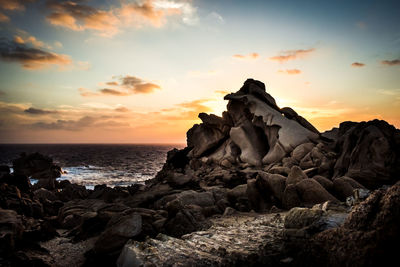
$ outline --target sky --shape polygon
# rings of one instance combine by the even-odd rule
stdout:
[[[226,109],[225,94],[237,91],[248,77],[264,82],[268,93],[274,97],[280,107],[290,106],[314,125],[318,130],[323,131],[336,127],[343,121],[365,121],[377,118],[385,120],[400,129],[400,1],[369,0],[355,1],[272,0],[254,1],[230,0],[90,0],[57,1],[25,0],[0,0],[0,143],[185,143],[187,130],[194,124],[199,122],[198,113],[203,112],[219,115]]]

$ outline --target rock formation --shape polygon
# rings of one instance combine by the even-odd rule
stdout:
[[[14,173],[6,166],[0,166],[0,265],[5,266],[116,266],[146,265],[165,266],[175,264],[198,266],[210,265],[221,266],[255,266],[264,265],[319,266],[324,264],[361,266],[370,262],[376,264],[390,253],[394,255],[392,243],[399,233],[399,198],[398,193],[400,174],[400,132],[382,120],[358,123],[346,122],[329,132],[321,133],[290,107],[279,108],[272,96],[267,93],[263,83],[249,79],[238,92],[227,95],[227,110],[220,117],[203,113],[198,114],[203,123],[193,126],[187,133],[187,147],[181,150],[174,149],[168,152],[166,163],[156,177],[143,184],[111,188],[100,184],[92,190],[69,182],[56,180],[61,174],[61,168],[55,165],[50,158],[39,154],[23,155],[13,162]],[[40,181],[33,187],[30,182],[30,177]],[[351,250],[347,255],[343,249]]]
[[[231,164],[243,162],[255,166],[259,166],[280,161],[302,143],[318,140],[319,132],[308,122],[291,109],[287,108],[280,109],[276,104],[274,99],[265,90],[265,85],[261,82],[249,79],[238,92],[226,95],[224,99],[229,100],[227,107],[227,112],[224,112],[222,118],[214,115],[209,115],[202,113],[199,116],[203,123],[195,126],[188,131],[187,137],[188,147],[191,148],[190,157],[198,158],[204,156],[220,164],[227,161]]]

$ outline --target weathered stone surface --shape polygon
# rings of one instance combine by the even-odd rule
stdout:
[[[291,154],[292,158],[299,162],[314,148],[315,144],[313,143],[307,142],[309,143],[305,143],[298,146],[293,150]]]
[[[287,179],[286,180],[286,185],[293,184],[295,184],[299,182],[304,179],[308,179],[307,175],[305,174],[301,168],[297,166],[294,166],[292,167]]]
[[[238,92],[224,96],[229,102],[227,107],[228,111],[220,118],[214,115],[200,114],[203,123],[195,126],[188,131],[188,147],[192,148],[190,155],[192,157],[198,157],[207,154],[218,163],[225,159],[231,164],[236,162],[238,157],[243,162],[256,166],[280,161],[297,146],[318,139],[318,131],[303,118],[292,110],[287,108],[282,110],[276,105],[275,101],[265,90],[265,85],[261,82],[249,79]],[[231,140],[241,150],[233,149],[228,149]],[[287,116],[283,116],[282,112],[287,113]]]
[[[94,251],[99,254],[104,253],[111,253],[118,250],[124,246],[128,239],[132,238],[140,234],[142,230],[142,216],[136,213],[131,214],[123,215],[118,214],[111,218],[106,227],[106,229],[99,237],[96,242],[94,246]]]
[[[282,204],[285,209],[292,209],[290,208],[301,206],[302,203],[299,195],[294,184],[289,184],[285,189],[283,195],[283,197]]]
[[[336,146],[339,157],[334,167],[334,177],[347,176],[351,177],[363,185],[370,189],[374,189],[386,184],[393,184],[399,179],[400,167],[400,131],[384,121],[375,120],[367,122],[355,123],[345,122],[340,124],[338,139]]]
[[[148,239],[144,242],[132,241],[126,244],[119,257],[116,265],[120,267],[135,266],[171,266],[179,264],[181,266],[275,266],[279,265],[282,255],[283,244],[280,233],[282,229],[283,223],[279,214],[269,215],[264,215],[236,214],[233,216],[228,216],[215,219],[212,220],[212,226],[207,230],[196,232],[186,235],[179,239],[163,235],[159,235],[156,239]]]
[[[286,186],[286,179],[284,176],[277,174],[270,174],[262,172],[259,172],[258,182],[260,186],[266,194],[268,194],[272,195],[278,199],[281,202],[283,198],[283,194]]]
[[[5,255],[9,253],[14,249],[16,244],[22,237],[24,229],[21,218],[16,212],[12,210],[2,209],[0,207],[0,255]]]
[[[327,191],[331,192],[333,189],[333,182],[327,178],[323,176],[319,175],[315,175],[317,176],[313,176],[312,178],[322,185]]]
[[[265,211],[268,207],[269,206],[266,199],[269,195],[264,193],[266,192],[260,192],[259,188],[258,187],[256,179],[249,179],[247,182],[247,186],[246,190],[247,194],[247,197],[249,201],[249,205],[250,209],[260,212]]]
[[[343,201],[348,197],[353,195],[353,191],[356,189],[361,188],[365,188],[360,184],[355,181],[349,177],[344,176],[342,177],[338,177],[333,179],[333,189],[338,197]]]
[[[287,214],[284,221],[284,227],[287,228],[291,228],[300,229],[313,223],[317,221],[321,218],[323,214],[323,210],[304,208],[292,208]]]
[[[379,190],[370,195],[367,200],[355,207],[341,227],[325,231],[318,234],[311,240],[309,248],[302,255],[306,264],[324,266],[342,266],[346,265],[351,266],[396,266],[397,262],[397,239],[400,234],[400,184],[398,183],[387,190]]]
[[[175,213],[182,209],[186,206],[191,205],[196,205],[202,207],[214,206],[215,202],[212,192],[197,192],[192,190],[188,190],[182,192],[175,195],[173,200],[169,201],[165,206],[168,211],[172,213]]]
[[[265,170],[269,173],[273,174],[277,174],[282,175],[287,177],[288,176],[290,172],[290,168],[282,166],[273,166],[272,168]]]
[[[326,201],[338,201],[335,197],[330,194],[326,189],[315,180],[311,178],[309,179],[304,179],[299,182],[295,185],[297,191],[303,205],[312,205],[325,202]]]

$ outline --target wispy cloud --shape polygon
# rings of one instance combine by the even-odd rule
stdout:
[[[364,67],[366,64],[358,62],[355,62],[350,65],[353,67],[357,67],[355,68]]]
[[[288,69],[284,70],[279,70],[278,73],[281,73],[290,75],[294,75],[301,74],[302,72],[301,70],[297,69]]]
[[[29,44],[36,48],[52,49],[52,46],[44,42],[39,40],[35,37],[31,35],[30,35],[25,31],[21,30],[17,30],[17,34],[14,37],[14,42],[21,45],[25,45]]]
[[[271,60],[276,61],[277,61],[281,63],[291,60],[295,60],[301,58],[303,58],[314,52],[317,49],[313,48],[309,48],[311,49],[304,49],[292,50],[282,51],[280,54],[280,55],[268,58]]]
[[[395,66],[400,65],[400,59],[396,59],[392,60],[383,60],[382,59],[381,64],[389,66]]]
[[[21,64],[23,68],[33,70],[42,69],[49,66],[54,65],[58,65],[59,67],[63,67],[67,65],[71,65],[72,61],[69,56],[63,54],[59,54],[41,49],[37,48],[28,47],[27,45],[18,43],[14,41],[9,41],[2,39],[0,42],[0,59],[10,62],[17,62]]]
[[[80,3],[77,1],[56,1],[48,1],[47,6],[51,12],[46,18],[49,23],[55,26],[63,27],[75,31],[93,30],[102,36],[110,37],[116,34],[124,27],[141,27],[148,25],[155,27],[161,27],[166,23],[167,17],[174,16],[180,16],[184,24],[195,24],[197,20],[197,12],[196,8],[192,6],[191,2],[186,1],[158,0],[148,0],[137,2],[131,2],[121,1],[121,5],[116,7],[112,6],[108,9],[101,9],[85,4]]]
[[[400,89],[380,89],[376,91],[379,92],[377,93],[384,95],[392,96],[396,96],[399,95],[400,97]]]
[[[17,11],[21,11],[25,10],[25,4],[31,2],[35,2],[35,0],[0,0],[0,8],[6,10]]]
[[[81,96],[87,97],[107,95],[118,96],[128,96],[134,94],[148,94],[152,93],[156,90],[161,89],[160,85],[150,82],[148,82],[140,78],[133,76],[128,75],[124,76],[116,77],[119,81],[110,81],[105,83],[105,84],[114,88],[101,88],[94,92],[84,88],[79,88]]]
[[[255,59],[259,58],[259,54],[254,52],[246,55],[238,54],[233,55],[233,58],[238,59]]]
[[[55,114],[59,112],[55,110],[50,110],[35,108],[31,107],[29,108],[24,110],[24,112],[29,114],[36,115],[40,115]]]

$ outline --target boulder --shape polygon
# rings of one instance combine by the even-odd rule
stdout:
[[[46,200],[50,201],[54,201],[58,200],[58,199],[55,193],[44,188],[39,188],[41,189],[36,190],[33,192],[36,198],[37,198],[41,201]]]
[[[203,214],[203,209],[196,205],[189,205],[184,208],[178,211],[174,217],[168,220],[165,224],[165,228],[168,234],[172,236],[179,237],[185,234],[187,234],[204,228],[208,225],[205,221],[205,217]]]
[[[348,197],[353,195],[353,191],[356,189],[360,188],[365,189],[363,186],[351,178],[349,177],[344,176],[342,177],[338,177],[333,179],[333,189],[338,197],[343,201]]]
[[[266,169],[267,172],[273,174],[277,174],[282,175],[287,177],[288,176],[290,172],[290,168],[282,166],[274,166],[268,169]]]
[[[291,157],[298,162],[299,162],[314,148],[315,144],[313,143],[307,142],[309,143],[305,143],[301,144],[294,149],[291,154]]]
[[[268,207],[267,201],[266,200],[267,194],[261,194],[263,193],[259,191],[257,184],[256,179],[249,179],[247,182],[247,189],[246,187],[248,202],[249,200],[249,205],[250,209],[260,212],[265,211]]]
[[[327,191],[331,192],[333,189],[333,182],[327,178],[323,176],[319,175],[315,175],[317,176],[313,176],[312,178],[322,185]]]
[[[0,208],[0,255],[6,255],[12,252],[15,248],[18,241],[22,239],[24,229],[23,224],[21,218],[15,211]]]
[[[277,174],[272,174],[261,172],[260,172],[258,177],[257,179],[258,183],[265,193],[273,196],[279,200],[279,202],[281,202],[283,198],[283,194],[286,186],[286,179],[284,176]]]
[[[301,202],[302,203],[299,195],[294,184],[289,184],[285,189],[283,195],[282,204],[285,209],[290,209],[294,207],[298,207],[301,206]]]
[[[292,208],[287,214],[285,217],[284,223],[284,227],[287,228],[300,229],[320,220],[324,213],[322,210],[316,209],[303,208],[295,207],[297,208]]]
[[[345,122],[341,123],[339,129],[338,139],[336,143],[336,150],[339,155],[334,168],[334,177],[348,176],[352,178],[369,189],[375,189],[385,185],[393,184],[399,180],[400,166],[400,131],[393,126],[384,121],[374,120],[373,121],[357,123]]]
[[[295,166],[292,167],[287,179],[286,180],[286,185],[293,184],[295,184],[299,182],[304,179],[308,179],[307,175],[305,174],[301,168],[295,165]]]
[[[311,178],[309,179],[304,179],[297,183],[295,186],[299,196],[300,196],[301,202],[304,205],[310,206],[315,204],[322,203],[326,201],[332,201],[337,202],[338,200],[333,196],[319,183],[315,180]]]
[[[398,237],[400,234],[400,229],[399,225],[400,221],[400,183],[398,182],[387,190],[383,189],[374,191],[368,198],[353,209],[342,226],[322,232],[314,236],[310,241],[303,254],[302,261],[309,266],[396,266],[398,247],[396,246]]]
[[[212,151],[214,149],[223,142],[225,137],[223,133],[217,128],[211,127],[208,125],[202,124],[198,125],[196,124],[189,130],[187,134],[188,138],[188,142],[190,142],[193,146],[193,150],[191,150],[190,155],[194,157],[199,157],[203,155],[208,152]]]
[[[188,190],[177,194],[173,196],[170,197],[174,198],[165,205],[165,206],[168,211],[172,214],[176,214],[179,210],[181,210],[187,206],[191,205],[195,205],[201,207],[207,207],[215,205],[215,200],[212,193],[210,192],[197,192],[192,190]]]
[[[61,201],[66,202],[75,199],[83,199],[87,198],[89,194],[85,187],[86,186],[75,184],[69,184],[61,191],[56,194],[57,196]]]
[[[14,160],[13,163],[14,174],[19,175],[23,175],[37,179],[55,179],[61,176],[62,172],[61,168],[53,163],[53,159],[38,153],[34,153],[28,155],[24,153],[19,158]]]
[[[111,253],[120,250],[130,238],[137,236],[141,233],[142,229],[142,216],[136,213],[126,215],[122,214],[117,214],[111,218],[106,227],[106,230],[100,235],[95,244],[94,249],[95,253],[100,254],[106,253]]]

